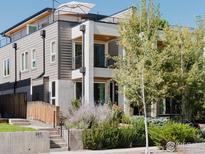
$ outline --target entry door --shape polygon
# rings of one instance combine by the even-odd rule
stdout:
[[[99,104],[103,105],[105,102],[105,83],[94,83],[94,100],[96,105],[101,105]]]

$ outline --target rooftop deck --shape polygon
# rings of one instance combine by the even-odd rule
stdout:
[[[102,15],[94,14],[88,14],[84,15],[80,14],[76,14],[74,15],[69,12],[61,11],[55,11],[54,15],[50,13],[50,16],[48,20],[43,25],[36,24],[37,26],[35,27],[37,27],[34,31],[30,32],[23,30],[25,31],[19,31],[18,33],[18,37],[14,39],[15,38],[7,37],[3,36],[3,37],[0,41],[0,48],[4,47],[5,46],[23,38],[35,32],[45,28],[55,22],[60,21],[74,22],[78,22],[80,24],[86,21],[87,20],[91,20],[103,23],[108,23],[117,24],[124,19],[114,17],[110,17]],[[23,24],[23,22],[20,22],[19,25],[18,24],[14,26],[18,26],[21,24]],[[26,23],[27,18],[26,20],[24,20]],[[11,27],[14,28],[16,27]],[[32,15],[31,17],[33,17]],[[54,18],[52,17],[54,16]]]

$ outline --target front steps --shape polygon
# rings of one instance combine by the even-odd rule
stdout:
[[[9,119],[9,124],[14,125],[27,126],[31,124],[27,119]]]
[[[44,129],[45,131],[49,131],[50,137],[50,151],[53,152],[64,151],[68,151],[68,148],[66,143],[62,137],[61,137],[59,132],[58,129],[52,128],[48,129]]]

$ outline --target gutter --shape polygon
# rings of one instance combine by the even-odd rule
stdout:
[[[43,72],[36,78],[31,80],[34,80],[44,77],[45,73],[45,45],[46,31],[45,30],[41,30],[40,33],[41,37],[43,40]]]

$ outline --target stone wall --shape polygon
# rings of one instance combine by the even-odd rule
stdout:
[[[7,132],[3,133],[0,133],[0,154],[30,154],[45,153],[49,153],[50,147],[49,132]]]

